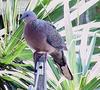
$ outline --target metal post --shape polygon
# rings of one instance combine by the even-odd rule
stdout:
[[[47,85],[46,80],[46,75],[45,71],[46,67],[45,69],[47,57],[47,53],[40,53],[36,52],[34,55],[35,63],[35,72],[36,70],[35,75],[35,90],[47,90],[47,88],[46,83]]]

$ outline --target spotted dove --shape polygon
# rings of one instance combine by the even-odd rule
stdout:
[[[59,68],[62,73],[67,79],[72,80],[73,80],[73,77],[71,72],[67,64],[66,59],[64,55],[63,50],[66,49],[66,45],[65,45],[64,41],[60,35],[57,31],[55,27],[56,26],[52,26],[54,25],[50,23],[50,22],[38,19],[37,18],[36,14],[34,12],[30,11],[27,11],[23,13],[21,17],[21,19],[23,19],[25,23],[24,33],[24,37],[27,43],[31,48],[31,49],[35,49],[38,52],[42,52],[40,51],[47,52],[53,57],[54,61]]]

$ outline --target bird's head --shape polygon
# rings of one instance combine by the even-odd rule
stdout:
[[[37,17],[35,13],[31,11],[25,11],[22,15],[20,19],[25,21],[27,23],[31,21],[31,20],[34,21],[32,20],[37,20]]]

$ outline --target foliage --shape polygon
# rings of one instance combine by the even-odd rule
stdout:
[[[34,12],[38,15],[38,19],[39,18],[51,21],[57,28],[58,32],[65,38],[65,42],[67,41],[68,50],[67,55],[65,51],[65,53],[67,60],[68,58],[69,66],[70,66],[74,76],[74,80],[73,81],[69,81],[64,78],[61,74],[59,70],[56,66],[51,58],[48,59],[47,67],[48,71],[47,72],[48,86],[48,90],[93,90],[99,88],[100,88],[100,73],[99,69],[100,69],[99,65],[100,65],[99,61],[94,60],[100,56],[99,46],[100,46],[99,42],[100,34],[99,35],[100,29],[99,31],[100,25],[99,27],[100,22],[96,22],[95,23],[95,18],[91,19],[94,20],[94,21],[91,21],[85,24],[79,25],[77,22],[76,26],[72,26],[72,21],[76,19],[79,20],[80,15],[96,4],[100,0],[94,0],[96,1],[90,0],[85,3],[84,0],[79,1],[79,2],[76,0],[71,0],[69,1],[70,5],[70,9],[68,3],[69,2],[64,3],[63,0],[33,0],[36,1],[31,0],[26,8],[26,10],[34,10]],[[3,28],[4,33],[4,37],[0,37],[1,38],[0,43],[0,89],[2,90],[6,90],[7,87],[8,89],[9,90],[15,90],[18,88],[23,89],[21,90],[26,90],[30,84],[34,85],[34,79],[32,53],[28,47],[27,46],[26,42],[24,41],[22,33],[23,33],[23,29],[24,23],[19,20],[20,16],[19,12],[17,10],[18,0],[7,0],[6,5],[5,13],[2,12],[2,14],[4,25],[4,30]],[[0,3],[2,7],[2,0],[0,2]],[[91,73],[95,73],[96,74],[91,74]],[[74,3],[70,3],[73,2],[74,1]],[[93,63],[96,62],[96,64]]]
[[[16,90],[17,88],[21,88],[25,90],[26,88],[27,90],[28,86],[29,83],[34,84],[33,82],[34,78],[33,76],[34,76],[33,72],[32,71],[31,72],[29,68],[33,68],[31,67],[33,66],[31,62],[33,61],[27,61],[23,58],[21,57],[25,57],[25,56],[29,54],[30,57],[27,56],[26,58],[30,60],[32,60],[32,52],[29,50],[24,48],[28,47],[27,46],[23,38],[23,35],[22,37],[24,23],[22,22],[21,21],[19,25],[19,23],[20,13],[19,15],[16,7],[18,4],[17,0],[14,0],[14,2],[9,0],[7,0],[6,4],[6,8],[4,9],[5,13],[2,12],[3,21],[4,25],[4,29],[2,29],[4,32],[3,37],[0,37],[1,38],[0,43],[0,79],[1,83],[0,88],[2,90],[6,90],[7,87],[10,90]],[[3,4],[2,0],[0,1],[1,5]],[[24,59],[25,61],[20,60],[23,59]],[[12,9],[13,7],[13,11]]]

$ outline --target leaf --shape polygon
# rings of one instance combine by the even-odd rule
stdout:
[[[76,60],[76,56],[75,47],[76,41],[75,43],[72,29],[72,25],[70,16],[69,3],[67,0],[62,2],[65,4],[64,5],[64,25],[66,36],[65,35],[66,39],[67,45],[66,45],[68,49],[68,59],[71,69],[72,73],[75,73],[73,74],[77,73],[77,69]],[[74,84],[72,81],[69,87],[73,87],[72,88],[71,90],[73,90],[73,89],[76,83],[77,86],[78,82],[78,78],[77,74],[72,76],[75,78],[74,79]]]
[[[17,43],[20,42],[21,37],[23,32],[23,27],[24,23],[21,23],[17,30],[16,31],[12,36],[8,44],[5,49],[5,54],[9,53],[14,47],[14,45],[15,47]]]
[[[57,79],[58,81],[60,78],[60,76],[52,60],[50,59],[49,58],[48,62],[53,72]]]
[[[31,10],[32,12],[37,5],[39,0],[33,0],[35,1],[31,0],[30,1],[26,9],[27,10]]]
[[[48,80],[48,82],[47,82],[49,87],[55,90],[56,90],[57,85],[55,83],[53,80]]]
[[[4,60],[0,62],[7,64],[10,64],[13,60],[14,62],[14,60],[23,50],[26,46],[25,44],[21,42],[22,43],[19,43],[14,52],[13,52],[8,55],[7,55],[3,58]]]
[[[33,57],[33,54],[31,50],[29,50],[31,49],[27,50],[26,49],[22,51],[18,56],[18,58],[22,59],[23,60],[30,60],[31,59],[32,61]]]
[[[84,28],[82,34],[81,38],[80,51],[80,55],[82,63],[83,74],[84,72],[84,75],[86,71],[85,70],[88,60],[89,59],[86,59],[88,55],[87,53],[88,43],[87,45],[88,41],[88,36],[89,28],[87,27],[88,28]],[[85,38],[84,36],[85,34]],[[89,53],[89,50],[88,51]]]
[[[97,88],[97,87],[100,83],[100,78],[93,78],[88,84],[87,82],[87,86],[86,84],[82,89],[83,90],[93,90]]]
[[[89,73],[87,79],[88,81],[87,82],[91,81],[93,78],[100,76],[100,61],[98,61],[93,67],[91,71]]]
[[[86,81],[87,77],[83,76],[81,76],[79,89],[80,90],[86,85]]]
[[[85,68],[85,73],[86,73],[89,67],[92,55],[94,50],[96,39],[96,35],[97,31],[95,32],[90,44],[90,47],[87,52],[87,57],[86,58],[87,64]]]
[[[65,79],[62,83],[61,81],[62,90],[72,90],[68,88],[70,87],[69,86],[66,80]]]
[[[26,88],[24,89],[28,89],[28,86],[26,85],[17,78],[13,76],[5,75],[7,76],[3,76],[3,79],[5,79],[14,83],[20,86],[21,87]]]
[[[1,71],[0,72],[2,75],[7,75],[5,74],[16,77],[17,78],[22,79],[32,84],[33,84],[34,81],[32,79],[34,78],[27,76],[25,76],[27,75],[23,73],[18,71],[19,70],[15,71],[8,71],[4,70],[3,72],[3,70]]]
[[[82,5],[77,6],[78,8],[70,14],[70,17],[71,21],[77,18],[77,11],[80,16],[82,14],[92,6],[96,4],[99,0],[94,0],[96,1],[92,0],[91,0],[85,3],[82,3]]]

